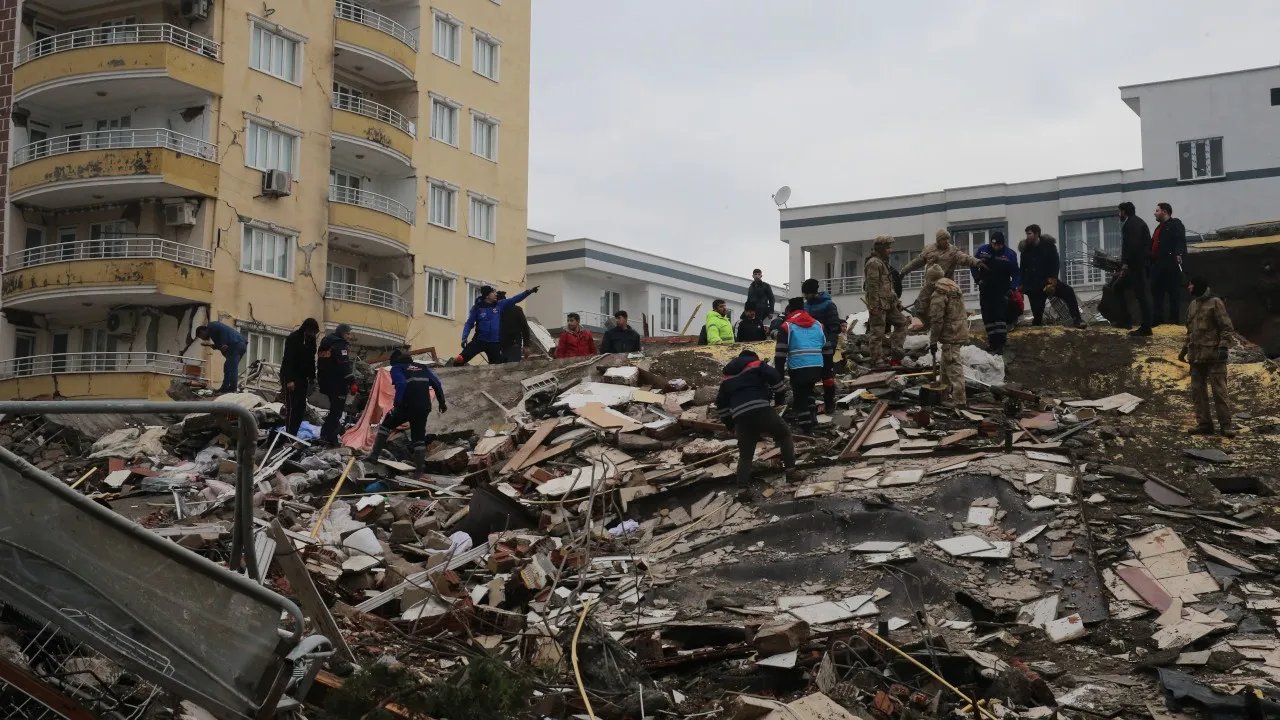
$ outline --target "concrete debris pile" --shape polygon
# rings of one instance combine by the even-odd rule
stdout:
[[[230,398],[253,411],[262,424],[254,469],[255,547],[266,585],[300,604],[313,631],[330,636],[339,649],[310,699],[316,717],[362,717],[379,707],[401,717],[930,718],[1173,717],[1178,708],[1225,714],[1247,694],[1263,704],[1280,681],[1278,531],[1271,528],[1273,485],[1238,455],[1228,467],[1177,454],[1139,470],[1118,458],[1145,442],[1167,400],[1151,385],[1087,395],[1050,376],[1043,385],[987,382],[971,376],[968,408],[934,405],[929,373],[910,367],[842,374],[840,399],[796,445],[802,481],[785,481],[777,448],[766,442],[757,449],[752,487],[734,484],[738,449],[711,409],[720,358],[679,350],[632,362],[615,356],[575,366],[442,371],[453,410],[432,420],[425,474],[414,474],[404,440],[392,437],[391,458],[371,463],[349,448],[323,449],[271,431],[280,424],[279,407],[251,394]],[[227,556],[236,466],[231,429],[211,416],[198,415],[82,432],[76,419],[9,417],[0,427],[0,442],[72,487],[192,551],[219,562]],[[0,628],[0,643],[22,649],[24,629]],[[0,665],[25,666],[19,653],[5,652]],[[483,394],[471,407],[459,396]]]

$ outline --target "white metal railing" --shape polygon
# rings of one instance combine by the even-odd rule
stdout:
[[[217,145],[193,137],[162,128],[122,129],[89,131],[47,138],[26,145],[15,150],[13,162],[15,166],[47,157],[85,150],[109,149],[162,148],[212,161],[217,159]]]
[[[335,7],[335,13],[337,18],[356,22],[381,31],[401,41],[415,51],[419,50],[417,34],[387,17],[362,7],[346,0],[337,0]]]
[[[352,302],[389,309],[410,317],[413,313],[408,301],[394,293],[375,288],[345,283],[327,282],[325,290],[325,299],[331,299]]]
[[[819,290],[827,292],[833,296],[839,295],[858,294],[863,292],[864,277],[860,276],[854,276],[852,277],[832,278],[819,280]]]
[[[390,215],[410,224],[414,223],[414,211],[398,201],[392,198],[368,191],[339,185],[330,185],[329,196],[329,201],[354,205],[371,209]]]
[[[69,261],[126,258],[146,258],[166,260],[208,269],[212,264],[212,252],[203,248],[160,238],[128,237],[89,240],[42,245],[11,253],[6,257],[5,268],[11,270]]]
[[[598,312],[583,310],[572,311],[580,316],[580,322],[584,325],[594,327],[607,328],[611,324],[613,320],[612,316]]]
[[[171,24],[134,24],[82,29],[46,37],[22,48],[16,53],[15,66],[55,53],[82,48],[107,45],[152,43],[167,43],[216,60],[220,59],[221,47],[220,43]]]
[[[0,379],[67,373],[102,373],[141,372],[177,376],[188,376],[187,367],[203,367],[203,360],[173,355],[148,352],[78,352],[40,355],[0,360]],[[191,373],[192,377],[202,377],[202,369],[200,373]]]
[[[1106,271],[1093,267],[1087,258],[1066,260],[1063,274],[1066,282],[1074,288],[1105,286],[1108,276]]]
[[[416,139],[416,124],[397,111],[393,109],[359,96],[343,92],[335,92],[332,97],[331,106],[336,109],[344,110],[375,119],[393,125]]]

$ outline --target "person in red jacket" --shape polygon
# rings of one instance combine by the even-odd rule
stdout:
[[[555,353],[555,358],[563,358],[589,356],[597,355],[597,351],[593,335],[591,331],[581,328],[580,323],[580,316],[576,313],[568,313],[566,326],[559,336]]]

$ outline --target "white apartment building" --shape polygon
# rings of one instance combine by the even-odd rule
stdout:
[[[530,230],[528,234],[527,261],[527,287],[541,286],[541,290],[526,301],[527,314],[552,329],[562,326],[568,312],[580,314],[582,325],[601,332],[618,309],[627,311],[630,323],[640,334],[657,337],[699,333],[714,299],[726,299],[735,322],[743,306],[750,279],[715,271],[659,256],[587,238],[557,241],[551,234]],[[777,307],[781,311],[786,299],[786,288],[773,286]]]
[[[1062,275],[1084,298],[1096,296],[1105,280],[1104,274],[1090,267],[1087,260],[1097,248],[1119,251],[1120,236],[1116,205],[1129,200],[1152,227],[1155,203],[1168,202],[1187,227],[1189,240],[1220,227],[1276,219],[1280,211],[1280,66],[1268,67],[1120,87],[1121,99],[1141,118],[1142,169],[1112,170],[1029,182],[946,189],[933,192],[782,209],[780,215],[781,240],[789,245],[789,281],[795,288],[808,276],[819,278],[843,310],[862,311],[862,272],[875,236],[888,233],[896,238],[892,263],[899,268],[933,242],[937,229],[948,228],[958,246],[973,253],[997,230],[1003,231],[1015,250],[1028,224],[1039,224],[1043,232],[1056,236],[1063,264]],[[904,281],[903,304],[913,301],[923,283],[923,272],[915,272]],[[976,291],[968,273],[957,273],[957,279],[976,305]]]

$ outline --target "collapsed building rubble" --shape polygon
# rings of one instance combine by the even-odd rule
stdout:
[[[307,717],[361,717],[378,707],[400,717],[1034,718],[1115,716],[1164,718],[1201,710],[1235,718],[1274,699],[1280,668],[1274,618],[1280,609],[1271,477],[1277,382],[1263,362],[1233,364],[1233,382],[1251,384],[1256,412],[1237,441],[1192,446],[1180,432],[1184,378],[1170,359],[1181,339],[1164,332],[1140,350],[1102,329],[1083,334],[1050,329],[1014,333],[1005,363],[977,351],[970,356],[971,404],[963,411],[932,405],[923,347],[900,370],[855,370],[842,378],[841,399],[811,434],[796,437],[803,481],[785,482],[777,448],[766,442],[757,449],[755,485],[735,486],[735,443],[708,411],[722,366],[740,347],[677,350],[646,358],[603,357],[440,371],[450,394],[450,414],[432,418],[426,473],[414,476],[405,440],[393,436],[389,459],[369,463],[350,448],[325,449],[269,431],[281,424],[279,405],[250,392],[221,398],[250,412],[260,430],[251,461],[236,454],[236,423],[214,414],[118,416],[9,415],[0,426],[0,444],[73,491],[182,549],[235,569],[235,511],[249,507],[253,534],[242,543],[251,578],[300,607],[307,633],[329,637],[334,651],[307,698]],[[0,626],[0,707],[23,719],[51,703],[124,717],[235,717],[147,684],[128,657],[109,661],[70,643],[57,643],[56,665],[45,662],[55,632],[6,605]],[[253,492],[238,498],[235,487],[247,461]],[[1221,465],[1184,450],[1217,450],[1230,462]]]

